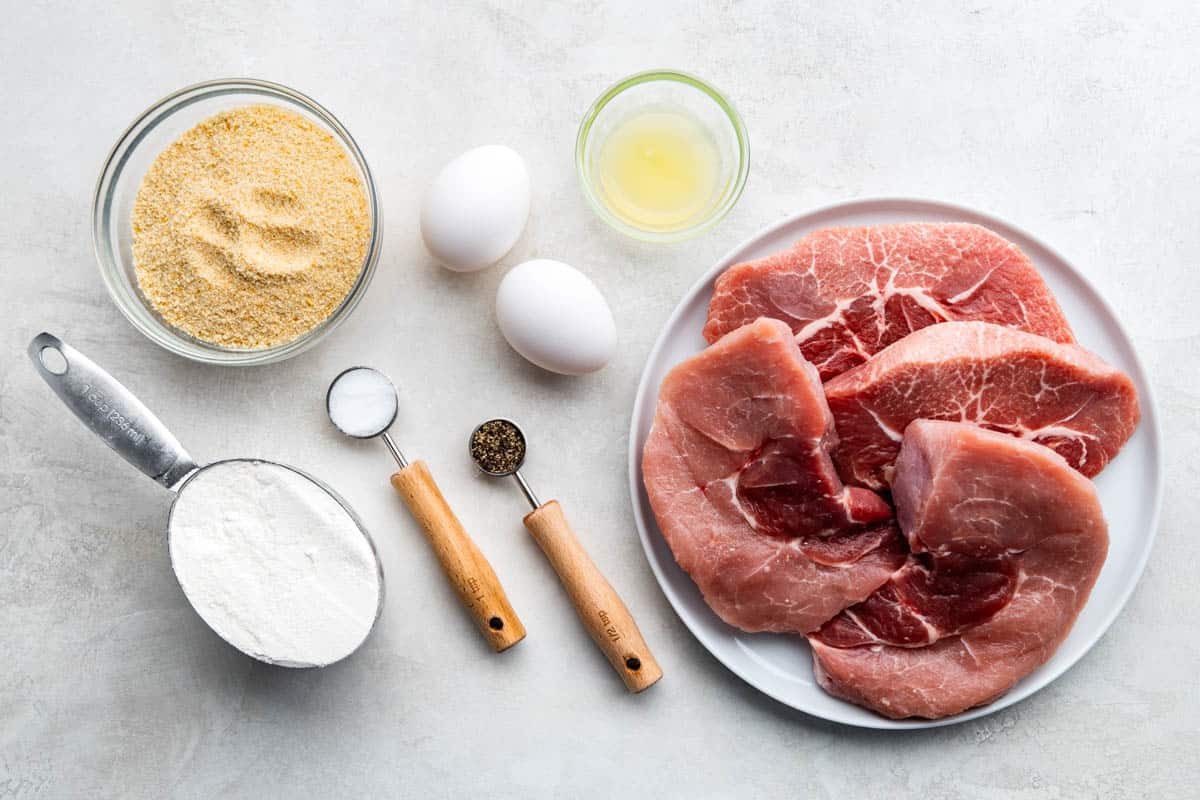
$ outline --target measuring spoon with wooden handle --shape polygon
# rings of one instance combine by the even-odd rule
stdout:
[[[662,676],[662,670],[649,649],[633,617],[622,600],[583,548],[572,530],[558,501],[540,502],[520,473],[526,450],[525,438],[517,424],[505,419],[494,419],[479,425],[471,435],[470,453],[478,468],[487,475],[498,477],[513,475],[533,510],[523,518],[525,526],[552,565],[587,631],[631,692],[641,692],[656,683]]]
[[[504,651],[522,640],[526,633],[491,565],[466,531],[450,507],[423,461],[409,462],[387,432],[398,413],[398,398],[394,385],[381,373],[369,367],[353,367],[342,372],[331,382],[326,399],[327,412],[333,425],[349,437],[362,439],[380,437],[400,468],[391,477],[391,483],[424,533],[448,579],[480,632],[496,652]]]

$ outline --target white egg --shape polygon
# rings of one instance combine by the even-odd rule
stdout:
[[[458,156],[443,167],[426,192],[421,209],[421,231],[424,242],[430,253],[445,267],[460,272],[481,270],[501,259],[519,239],[527,221],[530,205],[530,179],[525,163],[519,154],[506,146],[488,145],[470,150]]]
[[[546,259],[526,261],[510,270],[501,281],[496,297],[496,317],[505,339],[522,356],[539,367],[561,374],[577,375],[596,371],[609,362],[615,350],[616,332],[611,310],[597,287],[583,274],[565,263]]]

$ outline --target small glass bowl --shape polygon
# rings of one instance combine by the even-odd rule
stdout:
[[[92,217],[94,245],[103,281],[120,311],[139,331],[166,350],[202,363],[230,365],[255,365],[281,361],[313,347],[353,311],[364,294],[376,268],[382,244],[382,214],[373,177],[363,155],[350,134],[332,114],[307,96],[281,85],[253,79],[225,79],[190,85],[164,98],[139,115],[119,139],[106,160],[95,190]],[[332,314],[309,331],[285,343],[260,349],[236,349],[205,342],[183,332],[165,322],[139,290],[133,259],[131,213],[142,179],[156,157],[182,134],[200,122],[225,110],[252,104],[276,105],[300,114],[334,135],[353,159],[366,192],[371,225],[371,236],[360,272],[352,288]]]
[[[654,242],[673,242],[689,238],[712,227],[730,211],[740,198],[749,173],[749,141],[742,119],[731,103],[715,88],[696,77],[679,71],[653,70],[629,76],[610,87],[588,109],[579,128],[576,144],[576,166],[583,192],[598,215],[614,229],[633,238]],[[613,212],[606,203],[597,168],[600,152],[607,137],[634,112],[655,108],[677,108],[694,117],[714,139],[721,160],[719,174],[720,187],[712,206],[682,227],[668,229],[639,227]]]

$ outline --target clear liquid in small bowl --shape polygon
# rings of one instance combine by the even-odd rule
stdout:
[[[720,150],[711,133],[697,117],[682,108],[651,107],[632,112],[616,125],[600,145],[596,168],[601,197],[612,213],[634,227],[646,230],[669,231],[688,228],[711,213],[720,200],[722,165]]]

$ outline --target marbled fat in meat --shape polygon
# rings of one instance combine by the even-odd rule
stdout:
[[[726,622],[748,631],[809,632],[845,608],[868,597],[903,563],[907,553],[888,504],[872,491],[842,485],[828,453],[836,438],[816,370],[803,358],[787,324],[765,318],[742,327],[673,369],[662,384],[654,423],[643,452],[643,478],[658,524],[678,563],[691,576],[714,611]]]
[[[710,343],[740,326],[763,316],[785,321],[796,336],[804,356],[817,367],[823,381],[836,376],[916,330],[941,322],[979,320],[1031,332],[1066,344],[1075,340],[1061,309],[1031,261],[1015,245],[982,226],[963,223],[904,223],[862,227],[826,228],[809,233],[788,250],[760,259],[733,265],[718,278],[703,334]]]
[[[838,443],[832,452],[841,476],[848,483],[878,490],[887,488],[905,427],[915,419],[933,419],[972,423],[1050,447],[1086,476],[1094,476],[1108,464],[1132,434],[1140,417],[1136,392],[1130,377],[1079,346],[1057,343],[1039,336],[984,322],[956,322],[933,326],[916,332],[825,384],[825,393],[836,424]]]
[[[872,597],[840,614],[810,637],[818,683],[831,694],[893,718],[941,718],[992,701],[1050,658],[1068,634],[1101,570],[1108,548],[1107,528],[1094,485],[1049,448],[967,424],[920,420],[907,427],[896,468],[894,491],[898,520],[913,553],[909,563]]]

